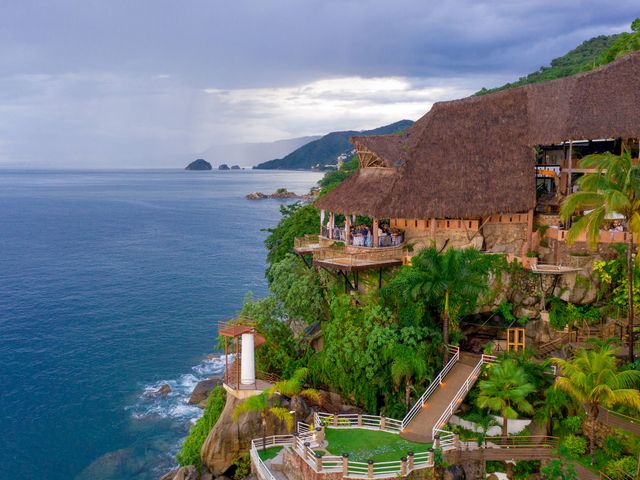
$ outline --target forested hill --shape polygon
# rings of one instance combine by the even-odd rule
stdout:
[[[542,67],[537,71],[519,79],[515,82],[509,83],[497,88],[489,89],[483,88],[474,95],[482,95],[498,91],[517,87],[528,84],[541,82],[569,76],[582,72],[587,71],[608,63],[629,52],[640,50],[640,17],[631,22],[631,31],[607,36],[602,35],[586,41],[566,54],[551,61],[551,65]]]
[[[335,165],[338,156],[344,153],[350,153],[353,149],[353,145],[349,143],[349,138],[358,135],[376,135],[391,134],[405,129],[409,127],[414,123],[410,120],[402,120],[392,124],[366,131],[343,131],[330,133],[297,149],[284,157],[280,159],[276,159],[265,162],[258,165],[253,168],[262,169],[280,169],[303,170],[311,169],[317,165]]]
[[[565,77],[591,69],[598,65],[598,60],[602,53],[609,49],[619,35],[614,35],[606,36],[602,35],[591,39],[582,43],[581,45],[562,56],[552,60],[550,66],[543,66],[539,70],[517,80],[517,81],[492,89],[483,88],[474,95],[482,95],[493,92],[517,87],[528,84]]]

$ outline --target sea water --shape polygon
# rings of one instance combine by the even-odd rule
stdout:
[[[264,230],[278,223],[281,200],[248,201],[243,196],[252,191],[271,192],[281,187],[305,194],[321,175],[307,172],[229,171],[20,171],[0,170],[0,465],[1,478],[92,479],[156,479],[175,463],[175,454],[190,425],[201,415],[201,410],[185,403],[197,381],[222,372],[223,363],[215,353],[216,323],[238,312],[248,291],[258,296],[266,294]],[[168,396],[152,396],[152,391],[167,382],[172,390]]]

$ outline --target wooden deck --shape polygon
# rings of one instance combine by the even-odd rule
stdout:
[[[335,270],[339,270],[348,273],[355,271],[361,271],[375,269],[381,269],[399,266],[403,264],[401,259],[376,260],[363,258],[359,259],[346,256],[320,260],[314,258],[313,263],[314,265],[325,268]]]
[[[480,356],[471,354],[465,352],[461,352],[460,360],[453,366],[446,376],[444,381],[428,399],[426,404],[422,408],[420,412],[416,415],[402,432],[401,437],[411,441],[422,443],[429,443],[433,442],[432,431],[436,423],[478,363]]]

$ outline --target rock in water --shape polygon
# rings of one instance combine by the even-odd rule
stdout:
[[[212,391],[215,386],[222,384],[222,378],[211,378],[206,380],[200,381],[195,387],[188,402],[189,404],[193,405],[197,405],[202,403],[206,401],[210,392]]]
[[[246,195],[246,198],[250,200],[258,200],[268,198],[268,196],[263,193],[259,192],[253,192],[251,193]]]
[[[166,474],[161,477],[160,480],[199,480],[200,476],[196,467],[192,465],[181,467]]]
[[[203,159],[197,159],[189,164],[185,169],[188,170],[212,170],[212,167],[210,163]]]
[[[241,167],[238,165],[233,165],[231,168],[231,170],[241,170]]]
[[[230,170],[229,166],[226,164],[221,164],[218,168],[218,170]]]

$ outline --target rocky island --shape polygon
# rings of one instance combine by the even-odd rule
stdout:
[[[212,170],[212,166],[210,163],[203,159],[197,159],[185,167],[185,170],[201,171],[208,170]]]
[[[300,195],[293,192],[289,191],[285,188],[280,188],[271,194],[267,194],[260,192],[251,192],[244,197],[250,200],[273,199],[288,199],[309,200],[309,195]]]

